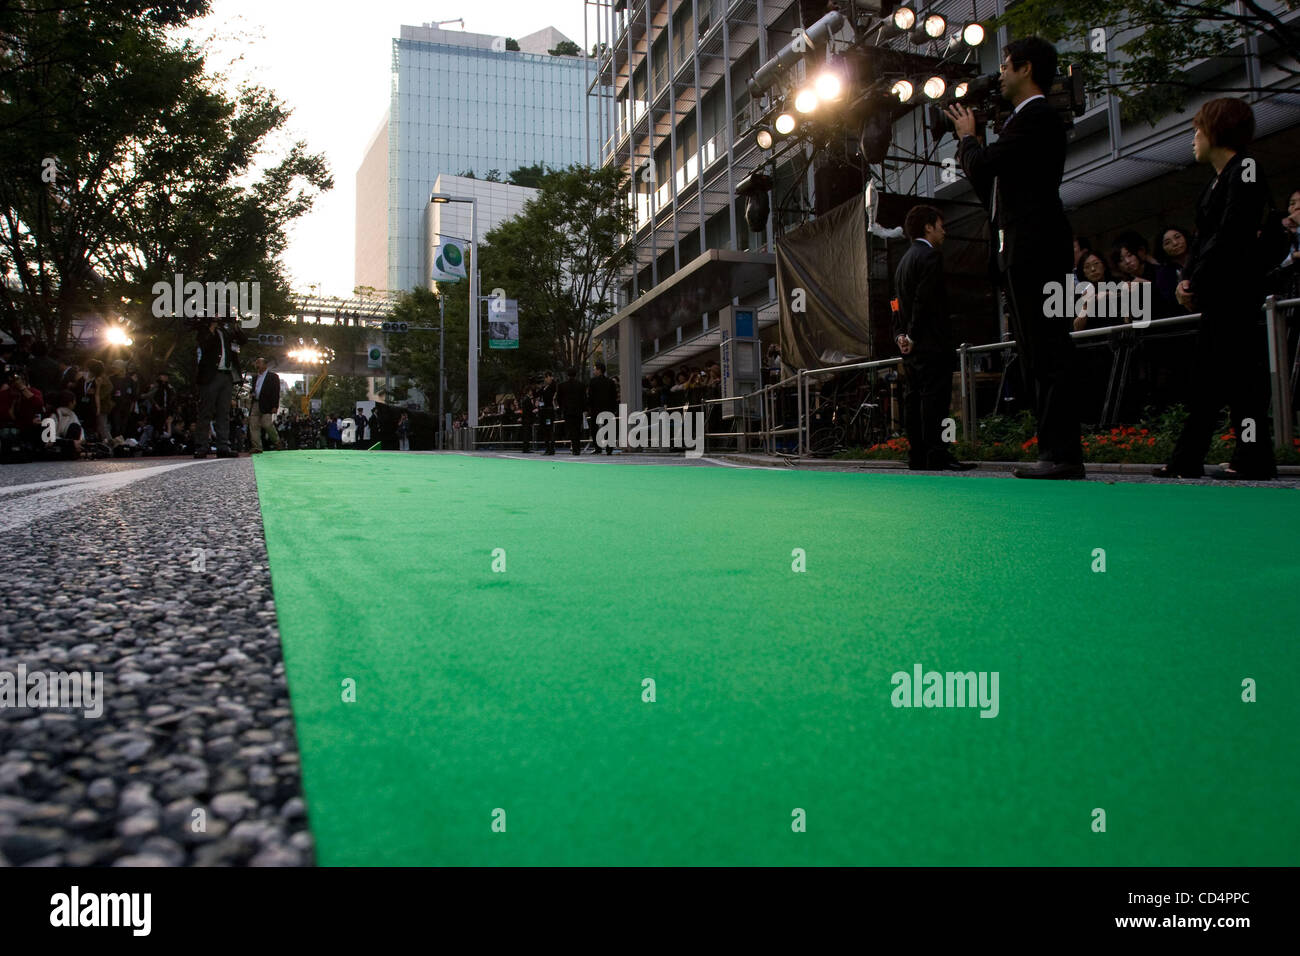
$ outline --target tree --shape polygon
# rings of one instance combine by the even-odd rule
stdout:
[[[9,281],[0,285],[0,321],[12,332],[34,330],[57,348],[66,342],[73,317],[90,312],[125,314],[137,324],[136,338],[166,356],[174,350],[182,332],[178,320],[152,316],[153,284],[179,272],[197,281],[255,281],[261,284],[260,311],[269,316],[285,312],[288,294],[279,259],[286,245],[286,226],[309,209],[317,193],[333,186],[322,157],[309,155],[301,142],[256,176],[267,138],[284,126],[289,114],[271,94],[256,88],[241,88],[233,99],[219,90],[196,47],[168,39],[164,30],[207,11],[207,2],[90,2],[64,6],[12,3],[0,4],[0,36],[7,54],[0,67],[0,129],[5,130],[6,148],[0,155],[0,269]]]
[[[540,188],[543,180],[549,171],[545,163],[539,163],[529,166],[522,166],[508,173],[508,182],[513,185],[534,188]]]
[[[594,43],[590,52],[590,58],[595,58],[607,52],[610,48],[608,44],[604,42]]]
[[[330,376],[322,391],[322,412],[327,415],[334,414],[349,418],[355,413],[358,403],[366,400],[368,395],[368,387],[366,379],[362,376],[344,375]]]
[[[1245,52],[1235,49],[1247,35],[1258,34],[1278,45],[1269,62],[1290,77],[1300,77],[1300,25],[1283,23],[1261,0],[1240,0],[1243,12],[1237,13],[1237,0],[1071,0],[1019,0],[990,25],[993,30],[1005,24],[1013,37],[1035,34],[1058,44],[1063,63],[1076,62],[1086,70],[1088,90],[1095,94],[1116,93],[1126,120],[1144,119],[1151,122],[1171,111],[1183,109],[1193,92],[1243,93],[1255,89],[1247,84],[1217,85],[1197,82],[1185,69],[1203,59],[1240,60]],[[1106,50],[1095,30],[1104,28],[1116,79],[1109,80]],[[1282,0],[1290,10],[1300,6],[1300,0]],[[1128,38],[1116,42],[1121,32]]]
[[[507,51],[513,51],[518,52],[520,49],[518,42],[515,38],[507,37],[505,43],[505,47]]]
[[[492,168],[487,171],[483,178],[485,182],[500,183],[504,182],[501,176],[500,170],[496,168]]]
[[[548,53],[553,56],[581,56],[582,52],[579,46],[571,40],[563,40],[558,44],[556,48],[548,50]]]
[[[436,327],[439,321],[439,295],[445,296],[446,328],[444,346],[444,355],[447,380],[446,411],[458,411],[465,407],[464,397],[467,379],[468,333],[468,293],[467,282],[454,283],[437,283],[437,292],[417,287],[399,297],[392,314],[392,321],[404,321],[409,324]],[[439,340],[437,332],[409,332],[393,345],[389,358],[389,373],[409,377],[410,383],[424,394],[428,409],[436,414],[438,400]]]
[[[541,182],[541,192],[526,203],[520,214],[488,232],[481,257],[484,295],[501,288],[506,298],[517,299],[520,317],[520,347],[516,354],[501,352],[490,357],[498,377],[491,382],[481,375],[481,384],[496,391],[512,391],[524,375],[541,367],[584,367],[591,353],[591,332],[614,311],[612,291],[620,274],[632,262],[633,250],[623,239],[633,228],[633,213],[626,203],[627,174],[616,167],[594,168],[576,165],[547,173]]]

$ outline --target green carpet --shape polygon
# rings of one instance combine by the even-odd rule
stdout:
[[[1300,798],[1299,495],[1293,490],[769,471],[307,450],[257,458],[256,473],[313,833],[322,865],[746,864],[991,865],[1293,865],[1300,861]],[[976,707],[894,708],[892,673],[928,670],[999,672],[999,715],[989,720]],[[1258,703],[1242,702],[1242,679],[1257,681]],[[793,549],[806,551],[806,573],[791,571]],[[657,701],[643,702],[643,678],[655,680]],[[796,807],[806,812],[806,833],[791,830]],[[495,548],[505,549],[506,572],[492,571]],[[1093,832],[1094,807],[1104,809],[1106,832]],[[355,703],[342,701],[344,680],[355,681]],[[1096,548],[1105,549],[1106,572],[1094,573]]]

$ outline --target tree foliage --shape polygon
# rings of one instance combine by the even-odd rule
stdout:
[[[1240,93],[1252,90],[1247,82],[1205,85],[1184,71],[1201,60],[1240,61],[1244,56],[1243,38],[1254,34],[1277,46],[1267,59],[1291,78],[1300,76],[1300,23],[1284,23],[1273,11],[1273,4],[1252,0],[1242,0],[1240,13],[1236,0],[1018,0],[992,26],[1007,25],[1012,36],[1036,34],[1057,44],[1063,63],[1076,62],[1085,68],[1090,93],[1101,95],[1110,90],[1120,98],[1124,119],[1153,121],[1171,111],[1184,109],[1189,96],[1197,91]],[[1108,50],[1097,48],[1097,29],[1104,29]],[[1282,0],[1290,10],[1300,6],[1300,0]]]
[[[136,323],[136,341],[151,343],[162,354],[171,353],[183,329],[175,318],[156,319],[152,314],[153,284],[183,273],[187,281],[259,281],[262,315],[284,314],[289,298],[280,260],[286,245],[286,227],[309,209],[318,193],[333,186],[324,159],[299,142],[277,157],[267,156],[265,143],[285,125],[290,113],[271,93],[253,86],[225,94],[196,46],[169,38],[166,30],[206,11],[208,3],[85,3],[60,7],[28,3],[0,3],[0,32],[8,49],[0,74],[0,127],[7,141],[0,159],[0,269],[9,279],[0,289],[0,320],[12,332],[31,329],[56,346],[65,345],[74,317],[122,314]]]
[[[551,56],[582,56],[581,48],[575,43],[569,40],[563,40],[554,48],[547,51]]]

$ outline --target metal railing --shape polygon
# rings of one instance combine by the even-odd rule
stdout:
[[[705,454],[710,439],[735,441],[738,453],[747,451],[752,440],[770,454],[775,452],[778,437],[797,435],[797,452],[800,457],[810,454],[811,391],[814,380],[857,370],[877,370],[900,366],[903,360],[900,356],[856,363],[798,370],[795,374],[742,395],[711,398],[681,406],[658,406],[645,412],[684,412],[697,408],[705,411]],[[1278,300],[1270,294],[1263,306],[1268,353],[1274,444],[1276,448],[1291,448],[1295,435],[1287,325],[1300,305],[1300,298]],[[1001,341],[976,345],[963,344],[957,349],[963,440],[974,441],[979,413],[975,399],[973,356],[1016,348],[1015,339]],[[1088,340],[1137,335],[1198,325],[1203,313],[1152,320],[1143,327],[1127,324],[1070,332],[1071,340]],[[455,430],[463,437],[459,450],[470,450],[481,445],[522,444],[517,440],[506,442],[498,430],[498,440],[489,439],[486,429],[518,428],[522,426],[494,424],[478,427],[484,438],[470,437],[470,429]],[[783,406],[784,393],[793,383],[796,393],[797,425],[786,425]],[[730,414],[720,411],[719,420],[732,420],[732,430],[708,430],[710,407],[732,405]],[[557,419],[553,425],[560,441],[562,419]]]

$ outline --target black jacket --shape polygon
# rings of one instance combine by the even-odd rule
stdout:
[[[618,402],[618,387],[607,374],[593,376],[588,386],[587,393],[588,410],[592,417],[603,411],[617,412]]]
[[[901,260],[896,271],[895,281],[900,310],[894,314],[893,334],[895,341],[902,333],[911,337],[916,352],[948,351],[952,348],[948,301],[941,252],[919,239],[914,241]]]
[[[258,411],[263,414],[273,413],[278,409],[280,402],[281,384],[277,374],[272,371],[268,370],[263,381],[262,390],[257,395]],[[257,377],[255,372],[251,385],[252,388],[256,389]]]
[[[1258,234],[1271,207],[1270,193],[1257,167],[1249,182],[1243,175],[1244,154],[1238,153],[1224,166],[1222,171],[1203,191],[1197,205],[1196,232],[1182,276],[1189,281],[1196,311],[1220,312],[1234,310],[1246,317],[1248,306],[1257,306],[1264,299],[1264,275],[1275,263],[1264,261]]]
[[[552,381],[551,383],[543,386],[538,392],[539,406],[539,412],[543,413],[546,417],[550,417],[555,405],[555,399],[557,388],[556,382]]]
[[[581,415],[586,402],[586,390],[579,379],[569,379],[560,384],[558,391],[559,406],[564,413],[566,418],[574,414]]]
[[[1018,263],[1060,273],[1059,280],[1064,281],[1073,261],[1072,232],[1059,196],[1067,145],[1067,131],[1063,120],[1044,98],[1026,104],[1008,122],[996,142],[985,147],[974,135],[963,138],[959,146],[958,159],[983,204],[990,211],[992,252],[997,268],[1002,271]]]
[[[239,326],[228,324],[224,326],[219,325],[217,332],[210,332],[206,326],[200,329],[198,335],[198,345],[199,353],[196,379],[197,385],[206,385],[215,378],[220,354],[220,340],[224,338],[226,354],[226,366],[236,378],[241,375],[238,354],[232,345],[247,343],[247,337]]]

